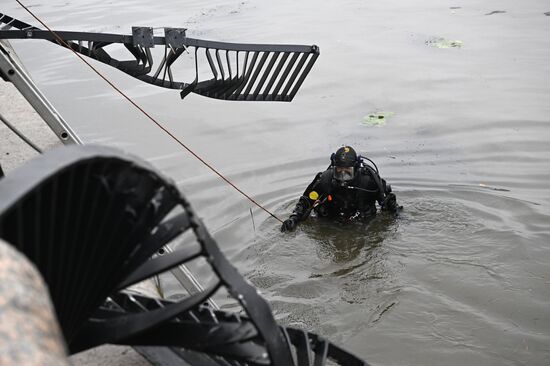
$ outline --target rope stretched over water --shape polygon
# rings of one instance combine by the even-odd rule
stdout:
[[[105,76],[79,54],[70,47],[70,45],[55,32],[51,29],[19,0],[15,1],[53,35],[61,45],[62,44],[69,49],[83,62],[89,67],[101,78],[152,122],[192,155],[233,188],[255,205],[280,222],[283,223],[283,221],[239,188],[227,178],[185,144],[148,113],[115,85]]]

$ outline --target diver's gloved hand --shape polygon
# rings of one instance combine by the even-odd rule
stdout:
[[[398,206],[395,194],[394,193],[391,193],[387,194],[385,199],[384,202],[384,209],[385,209],[391,212],[396,213],[400,207]]]
[[[281,227],[281,231],[284,232],[288,231],[292,231],[296,228],[298,221],[296,216],[292,215],[288,218],[288,219],[284,221]]]

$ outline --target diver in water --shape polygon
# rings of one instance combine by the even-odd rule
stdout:
[[[383,210],[395,213],[403,207],[398,206],[395,195],[391,190],[391,186],[379,176],[378,169],[372,160],[357,155],[354,149],[349,146],[343,146],[331,155],[331,163],[326,171],[318,173],[300,198],[289,218],[282,223],[281,231],[289,231],[294,230],[299,222],[305,220],[310,214],[313,209],[317,216],[337,219],[343,222],[350,220],[372,218],[377,213],[376,201]],[[371,162],[373,167],[366,164],[365,160]]]

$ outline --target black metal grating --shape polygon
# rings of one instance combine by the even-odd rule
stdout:
[[[43,155],[0,179],[0,236],[24,253],[38,268],[48,285],[52,299],[69,351],[73,353],[107,343],[132,345],[138,347],[170,347],[171,356],[195,365],[208,363],[196,361],[201,359],[217,365],[326,365],[331,360],[343,365],[364,365],[363,361],[311,333],[280,327],[276,324],[268,304],[226,259],[196,214],[174,185],[142,161],[108,148],[88,146],[75,146],[58,149]],[[126,294],[124,288],[198,258],[205,259],[215,275],[213,283],[204,290],[175,302],[170,302]],[[241,305],[246,315],[215,312],[202,304],[222,287]],[[161,256],[153,256],[158,250],[184,233],[190,233],[195,243]],[[158,365],[169,365],[162,356]]]
[[[151,256],[156,250],[141,247],[141,242],[177,202],[178,192],[165,185],[157,176],[142,174],[123,161],[95,159],[85,159],[78,162],[52,176],[46,176],[1,214],[0,236],[14,245],[36,264],[49,286],[51,295],[65,338],[69,340],[73,338],[90,313],[104,301],[106,292],[112,292],[113,282],[121,282],[137,265],[132,260],[136,255]],[[8,184],[12,182],[11,174],[3,179]],[[3,188],[2,195],[10,193]],[[7,202],[3,197],[1,206]]]
[[[0,13],[0,23],[18,30],[0,30],[0,39],[31,38],[48,40],[109,65],[145,82],[162,87],[181,90],[182,99],[191,92],[215,99],[246,101],[292,101],[319,56],[318,46],[251,44],[232,43],[211,41],[185,37],[185,29],[165,28],[165,37],[154,37],[150,28],[133,27],[133,36],[126,35],[59,31],[55,35],[48,31],[41,30],[21,21]],[[184,52],[190,53],[194,57],[195,77],[191,82],[178,81],[174,79],[172,67]],[[110,56],[107,47],[114,43],[122,43],[133,56],[135,60],[119,60]],[[164,45],[164,54],[154,71],[154,57],[150,49],[156,45]],[[56,35],[62,38],[64,43],[60,42]]]
[[[238,314],[215,310],[207,305],[203,305],[191,310],[172,320],[171,324],[165,328],[157,329],[156,342],[163,345],[171,344],[172,351],[191,363],[197,358],[201,360],[200,364],[215,365],[269,365],[265,358],[257,356],[267,353],[262,340],[255,327],[249,318]],[[367,365],[366,363],[325,339],[314,334],[300,329],[279,326],[280,330],[284,335],[292,352],[294,364],[298,366],[327,365],[329,361],[334,364],[352,366]],[[109,299],[99,311],[107,313],[118,312],[139,312],[166,306],[172,302],[148,297],[129,292],[120,292],[114,297]],[[139,344],[141,340],[135,339],[133,344]],[[176,346],[184,344],[185,348]],[[146,357],[148,352],[143,352]]]

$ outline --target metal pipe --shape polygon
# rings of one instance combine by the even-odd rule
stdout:
[[[13,132],[26,143],[36,151],[41,154],[42,154],[42,150],[31,141],[20,131],[13,125],[4,118],[0,112],[0,120]]]

